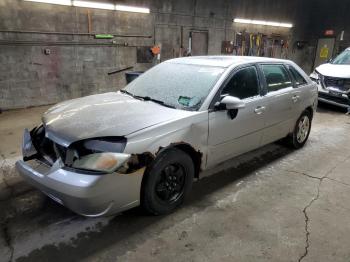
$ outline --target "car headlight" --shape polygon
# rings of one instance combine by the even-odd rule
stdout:
[[[74,161],[72,167],[74,168],[95,171],[99,171],[104,172],[111,173],[115,171],[119,168],[124,166],[129,159],[130,159],[131,155],[122,153],[118,153],[106,152],[104,153],[96,153],[87,155],[80,158]]]
[[[102,172],[107,173],[111,173],[118,170],[123,168],[127,170],[127,162],[131,157],[131,155],[123,153],[124,149],[126,145],[126,139],[122,137],[104,137],[98,138],[88,139],[76,142],[69,146],[66,155],[65,162],[66,166],[78,169],[92,171]]]

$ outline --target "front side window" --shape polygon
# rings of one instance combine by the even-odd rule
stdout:
[[[262,69],[266,80],[268,92],[271,92],[279,90],[284,88],[291,87],[292,83],[287,71],[283,65],[262,65]]]
[[[255,67],[251,66],[251,67],[244,68],[235,73],[234,75],[226,85],[221,94],[222,96],[228,95],[243,99],[259,95],[259,84],[258,80],[257,71]]]
[[[219,67],[165,62],[154,67],[143,74],[127,85],[122,91],[127,92],[136,97],[146,97],[160,101],[165,104],[178,109],[188,110],[191,111],[198,110],[213,87],[225,70],[225,68]]]
[[[294,67],[289,65],[288,68],[295,81],[296,85],[298,86],[306,84],[307,82],[304,78]]]

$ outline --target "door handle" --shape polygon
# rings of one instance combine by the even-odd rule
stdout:
[[[299,95],[296,95],[292,96],[292,99],[295,104],[299,99],[301,97]]]
[[[258,107],[254,109],[254,111],[255,113],[260,115],[261,114],[265,111],[266,108],[263,106],[258,106]]]

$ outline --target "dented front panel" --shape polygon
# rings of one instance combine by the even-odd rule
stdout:
[[[191,115],[178,120],[166,122],[134,133],[127,136],[128,142],[124,151],[126,153],[141,154],[145,152],[149,152],[156,156],[161,149],[170,146],[183,143],[192,147],[195,151],[200,153],[202,157],[201,168],[205,169],[207,150],[208,124],[208,112],[206,111],[194,113]]]

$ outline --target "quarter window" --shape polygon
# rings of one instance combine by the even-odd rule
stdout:
[[[291,80],[289,76],[287,71],[283,65],[262,65],[262,69],[266,80],[268,92],[276,91],[285,88],[289,87],[292,85]]]
[[[300,73],[292,66],[288,66],[288,68],[295,81],[296,86],[298,86],[303,85],[307,83],[306,81]]]
[[[221,94],[224,95],[228,95],[243,99],[259,95],[259,84],[258,80],[257,71],[255,67],[251,66],[252,67],[247,67],[240,70],[234,74],[234,75],[226,85]]]

